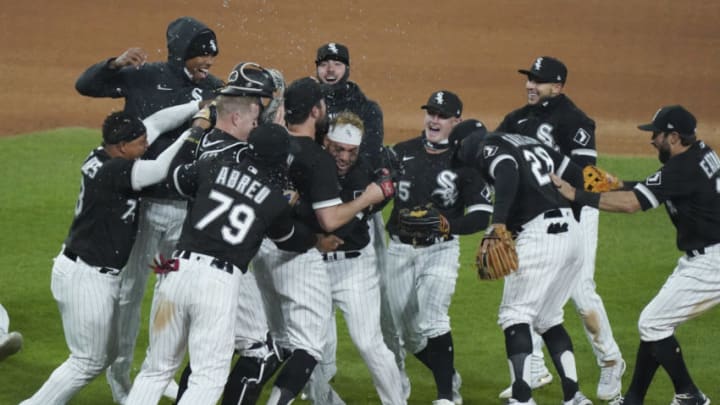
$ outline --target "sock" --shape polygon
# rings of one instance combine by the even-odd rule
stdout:
[[[509,327],[504,330],[506,350],[512,381],[512,397],[519,402],[528,402],[531,397],[531,390],[529,380],[530,376],[529,357],[533,349],[529,324],[517,324]]]
[[[285,365],[275,381],[275,386],[286,390],[291,393],[293,398],[299,394],[308,381],[317,363],[318,362],[303,349],[296,349],[287,361]]]
[[[452,400],[452,377],[454,373],[454,351],[451,331],[447,333],[433,338],[429,338],[426,349],[427,351],[427,359],[435,380],[438,393],[437,399],[443,399]]]
[[[642,404],[654,375],[660,364],[658,362],[653,353],[653,343],[641,341],[637,353],[635,366],[631,383],[625,395],[625,402],[630,404],[637,403]]]
[[[693,382],[683,358],[681,349],[679,343],[672,334],[670,337],[652,343],[652,352],[659,363],[666,371],[672,380],[676,393],[687,393],[696,394],[698,389]]]
[[[418,353],[414,353],[414,356],[423,364],[429,369],[431,370],[432,369],[430,364],[429,357],[429,352],[427,344],[426,347]]]
[[[563,390],[564,401],[568,401],[572,400],[579,389],[578,379],[575,359],[571,340],[562,324],[559,324],[546,331],[542,336],[551,357],[560,377]]]

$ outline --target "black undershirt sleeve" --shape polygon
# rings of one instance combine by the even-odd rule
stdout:
[[[490,219],[490,213],[486,211],[472,211],[461,217],[451,219],[447,219],[450,226],[450,233],[458,235],[466,235],[475,233],[488,227]]]
[[[498,163],[494,171],[495,202],[494,205],[493,223],[507,223],[510,209],[514,201],[517,191],[519,179],[516,163],[510,160],[505,160]]]

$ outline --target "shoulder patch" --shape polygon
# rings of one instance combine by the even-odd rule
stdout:
[[[483,157],[485,158],[489,158],[495,155],[496,155],[497,151],[498,151],[498,147],[493,145],[486,145],[483,149]]]
[[[573,139],[575,142],[583,146],[587,145],[591,138],[590,134],[583,128],[579,128],[576,133]]]
[[[662,178],[661,171],[657,171],[657,172],[647,177],[645,181],[645,184],[650,186],[654,186],[661,185],[662,183]]]

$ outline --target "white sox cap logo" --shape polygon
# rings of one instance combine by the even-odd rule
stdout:
[[[327,45],[329,50],[330,51],[335,54],[338,54],[339,52],[339,51],[335,43],[330,43]]]
[[[542,69],[542,65],[543,59],[542,57],[538,57],[534,63],[534,70],[541,71]]]
[[[442,105],[444,104],[444,94],[441,90],[440,92],[437,92],[435,96],[435,101],[436,99],[437,104]]]
[[[210,46],[213,52],[217,52],[217,46],[214,39],[211,39],[210,42]]]

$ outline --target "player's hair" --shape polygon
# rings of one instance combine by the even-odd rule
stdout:
[[[339,125],[351,125],[359,129],[364,136],[365,131],[364,124],[363,120],[356,114],[352,112],[348,111],[344,111],[340,113],[331,121],[330,126],[333,127]]]
[[[228,115],[235,112],[249,112],[253,104],[261,105],[259,97],[252,96],[231,96],[219,95],[216,99],[216,105],[218,116],[221,117]]]
[[[309,117],[313,107],[321,108],[321,104],[324,99],[321,98],[310,108],[304,116],[302,116],[299,114],[288,114],[286,111],[285,118],[287,124],[291,125],[295,125],[304,123]]]
[[[683,146],[687,146],[691,145],[696,142],[697,139],[695,134],[685,134],[679,133],[679,137]]]

